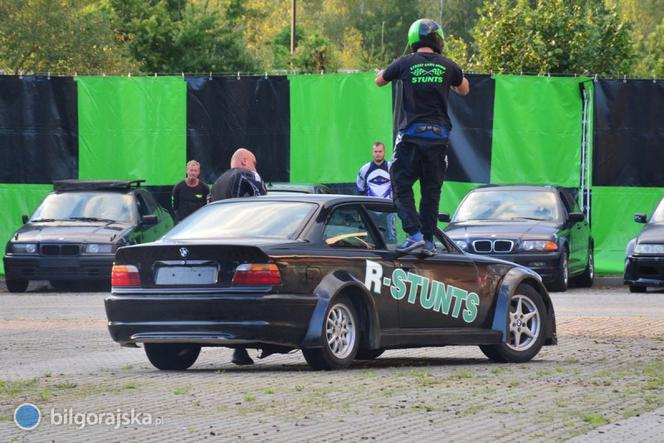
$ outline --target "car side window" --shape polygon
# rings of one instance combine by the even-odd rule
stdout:
[[[142,201],[148,214],[154,214],[157,208],[157,205],[152,195],[147,192],[143,191],[138,191],[137,195]]]
[[[334,210],[327,222],[324,230],[323,237],[327,245],[334,247],[340,247],[362,249],[375,249],[377,242],[375,238],[364,219],[358,207],[343,207]]]
[[[135,194],[136,200],[136,202],[138,210],[139,216],[147,215],[149,214],[147,205],[144,200],[140,194],[141,193],[137,193]]]
[[[366,205],[367,212],[371,220],[378,230],[383,239],[388,250],[394,250],[400,241],[405,240],[405,234],[399,236],[399,233],[403,233],[396,211],[396,208],[377,205]]]

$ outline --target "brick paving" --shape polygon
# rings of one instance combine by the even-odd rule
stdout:
[[[186,372],[160,372],[150,366],[141,349],[119,348],[106,333],[102,293],[57,293],[35,284],[26,295],[11,295],[0,289],[0,409],[0,441],[289,441],[401,441],[405,439],[421,441],[565,441],[660,441],[664,431],[664,291],[630,295],[623,286],[601,282],[590,290],[577,289],[552,294],[558,322],[560,346],[546,347],[531,363],[516,365],[491,364],[476,347],[429,348],[388,351],[376,361],[355,364],[350,370],[333,372],[310,372],[300,352],[272,356],[248,368],[230,365],[231,350],[220,348],[205,348],[196,364]],[[94,424],[80,429],[74,424],[53,424],[49,421],[71,408],[72,413],[130,413],[151,414],[153,424]],[[26,400],[38,405],[43,413],[42,423],[33,431],[20,431],[13,422],[13,409]]]

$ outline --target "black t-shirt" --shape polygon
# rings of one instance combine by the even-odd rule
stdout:
[[[385,69],[383,76],[385,81],[402,80],[403,87],[401,116],[399,123],[399,130],[404,130],[411,124],[415,122],[424,122],[437,124],[451,130],[451,123],[447,111],[448,97],[450,86],[459,86],[463,79],[463,73],[460,67],[453,61],[436,53],[415,52],[401,57],[396,60]]]
[[[247,197],[263,195],[267,193],[266,188],[259,174],[244,168],[231,168],[225,172],[217,179],[212,188],[211,195],[213,201],[221,200],[231,198]]]
[[[198,209],[206,204],[209,191],[209,187],[200,180],[196,187],[189,187],[184,179],[174,187],[172,193],[171,202],[176,218],[177,223]]]

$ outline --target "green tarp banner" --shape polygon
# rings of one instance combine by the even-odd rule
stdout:
[[[79,179],[145,179],[149,185],[167,185],[176,183],[184,177],[186,158],[186,109],[187,89],[186,82],[180,77],[77,77],[79,133]]]
[[[0,239],[2,246],[3,255],[4,253],[6,244],[14,233],[22,224],[22,215],[31,215],[42,200],[53,189],[52,185],[40,184],[0,184],[0,218]],[[4,263],[0,261],[0,274],[4,274]]]
[[[361,166],[372,159],[371,152],[373,141],[380,140],[386,145],[389,159],[392,149],[392,105],[391,86],[380,88],[374,85],[374,73],[350,74],[302,75],[289,77],[290,87],[291,124],[290,181],[296,183],[341,183],[354,182]]]
[[[509,184],[520,183],[560,185],[578,188],[580,180],[580,149],[582,137],[582,98],[578,84],[589,79],[580,77],[570,78],[499,75],[495,77],[496,84],[494,107],[491,170],[491,184]]]
[[[634,213],[646,213],[649,217],[664,194],[664,188],[610,187],[593,187],[592,194],[592,233],[595,244],[595,257],[596,269],[598,273],[624,274],[624,262],[627,243],[639,233],[644,225],[633,221]]]

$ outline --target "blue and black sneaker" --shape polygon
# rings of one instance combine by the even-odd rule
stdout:
[[[395,248],[396,251],[402,253],[407,253],[415,249],[422,247],[425,243],[423,236],[421,232],[416,233],[408,236],[404,242],[399,245]]]
[[[436,255],[437,251],[435,245],[433,241],[427,241],[429,240],[425,241],[421,253],[426,256],[432,256]]]

